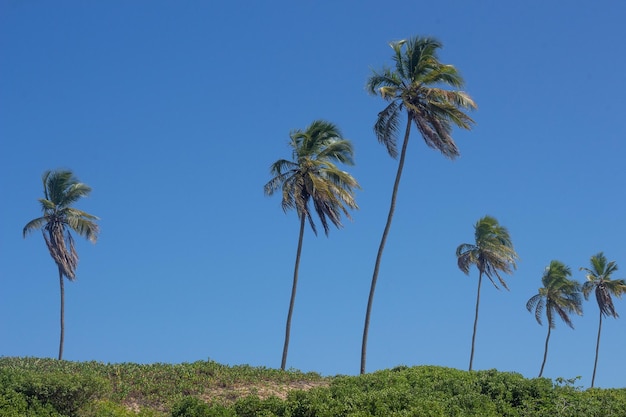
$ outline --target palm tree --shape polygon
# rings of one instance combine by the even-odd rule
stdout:
[[[516,267],[517,254],[514,249],[507,229],[499,225],[497,220],[490,216],[484,216],[475,225],[475,244],[460,244],[456,251],[458,266],[465,274],[469,274],[470,268],[473,264],[477,267],[479,274],[475,313],[469,368],[471,372],[473,363],[475,341],[478,318],[481,284],[483,275],[487,276],[494,286],[499,289],[494,277],[498,279],[499,283],[508,290],[507,284],[501,276],[499,271],[510,275]]]
[[[366,88],[372,94],[378,94],[389,103],[378,115],[374,128],[378,141],[385,146],[390,156],[394,158],[398,157],[397,144],[401,115],[406,113],[407,119],[397,172],[393,188],[388,216],[379,247],[374,268],[366,312],[362,344],[360,373],[365,373],[367,342],[372,304],[382,256],[395,209],[397,194],[404,164],[412,124],[414,124],[428,146],[439,151],[445,156],[452,159],[458,156],[459,152],[451,134],[453,125],[469,130],[474,122],[462,109],[476,109],[475,103],[468,94],[458,90],[447,90],[440,87],[445,85],[457,88],[463,87],[463,80],[454,66],[442,64],[438,59],[437,50],[443,46],[437,39],[417,37],[392,43],[394,68],[385,68],[379,72],[374,72],[368,81]]]
[[[600,310],[599,324],[596,347],[594,366],[591,387],[594,387],[597,365],[603,316],[611,316],[615,318],[619,317],[615,309],[612,299],[612,295],[619,297],[626,291],[626,281],[623,279],[612,279],[611,276],[618,268],[616,261],[607,262],[607,257],[600,251],[599,253],[591,257],[590,262],[591,268],[580,267],[580,270],[586,272],[586,282],[583,284],[582,289],[585,299],[588,300],[590,293],[595,290],[596,299]]]
[[[555,328],[555,313],[573,330],[573,325],[569,316],[570,313],[582,314],[582,298],[580,292],[581,287],[578,282],[568,279],[571,275],[571,269],[558,260],[552,260],[549,266],[545,269],[542,279],[543,287],[539,289],[538,293],[529,299],[526,305],[526,307],[530,313],[534,309],[536,321],[541,325],[542,323],[542,314],[545,308],[548,325],[548,331],[545,343],[545,349],[541,368],[538,377],[542,376],[547,357],[549,340],[551,332],[551,329]]]
[[[42,177],[44,198],[38,199],[41,204],[43,216],[34,219],[27,223],[23,230],[23,236],[37,229],[41,230],[50,254],[58,268],[61,300],[60,317],[60,323],[61,327],[58,359],[62,360],[64,341],[64,277],[71,281],[76,280],[76,270],[78,263],[78,257],[71,232],[72,230],[95,244],[100,227],[95,223],[97,217],[72,207],[73,203],[86,196],[91,192],[91,188],[77,179],[70,170],[58,170],[56,171],[46,171]]]
[[[350,218],[348,209],[358,209],[353,193],[359,186],[358,182],[348,173],[339,169],[334,162],[353,165],[353,149],[350,141],[343,138],[340,131],[334,124],[318,119],[305,129],[290,132],[290,145],[292,149],[292,160],[280,159],[273,163],[270,168],[272,178],[264,187],[265,194],[271,196],[278,190],[282,190],[282,207],[284,211],[295,209],[300,221],[300,225],[291,296],[289,307],[281,365],[281,369],[285,370],[289,343],[291,322],[296,293],[299,266],[305,225],[307,219],[314,233],[317,234],[316,226],[313,220],[313,209],[319,218],[327,236],[329,232],[329,222],[337,227],[341,227],[341,213]]]

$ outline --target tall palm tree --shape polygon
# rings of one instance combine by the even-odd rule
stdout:
[[[470,357],[469,370],[472,370],[476,332],[477,328],[481,285],[483,275],[487,276],[494,286],[499,289],[494,277],[498,279],[499,283],[508,290],[505,280],[501,277],[500,272],[511,274],[516,267],[517,254],[514,249],[507,229],[499,224],[497,220],[490,216],[484,216],[475,225],[475,244],[460,244],[456,251],[458,266],[465,274],[469,274],[470,268],[473,264],[477,267],[479,274],[475,313]]]
[[[282,207],[284,211],[295,209],[300,221],[300,225],[291,296],[290,300],[281,365],[281,369],[285,369],[289,344],[291,323],[298,279],[298,274],[305,224],[307,219],[314,233],[317,234],[316,226],[313,220],[313,211],[317,214],[327,236],[329,232],[329,222],[337,227],[341,227],[341,213],[350,218],[348,209],[358,209],[353,193],[359,186],[358,182],[348,173],[338,168],[336,162],[353,166],[353,149],[350,141],[343,138],[339,129],[334,124],[318,119],[305,129],[290,132],[290,145],[292,149],[292,160],[280,159],[271,165],[270,170],[273,177],[264,187],[265,194],[271,196],[278,190],[282,190]]]
[[[594,388],[598,357],[603,316],[618,318],[619,316],[615,309],[612,299],[612,295],[619,297],[626,291],[626,280],[622,279],[612,279],[611,276],[618,268],[615,261],[608,262],[602,251],[590,258],[590,268],[582,267],[579,269],[586,272],[586,282],[583,284],[582,289],[585,299],[588,300],[590,293],[594,290],[600,313],[594,365],[591,387]]]
[[[571,272],[570,268],[557,260],[552,260],[549,266],[545,269],[542,279],[543,288],[539,288],[538,293],[529,299],[526,305],[526,307],[530,313],[534,309],[536,321],[541,325],[542,323],[542,314],[545,308],[548,325],[548,330],[545,342],[545,349],[542,363],[538,377],[542,376],[548,353],[548,345],[551,332],[551,329],[555,328],[555,313],[573,330],[573,325],[569,316],[571,313],[582,314],[582,298],[580,293],[581,287],[577,281],[570,280]]]
[[[392,43],[394,67],[375,72],[368,80],[366,88],[372,94],[378,94],[389,103],[378,115],[374,128],[378,141],[385,146],[390,156],[394,158],[398,158],[397,139],[400,129],[400,119],[404,113],[407,118],[397,172],[393,187],[389,212],[377,254],[372,279],[366,312],[362,343],[360,374],[365,373],[367,343],[371,311],[382,256],[394,213],[399,185],[405,161],[406,152],[413,123],[428,146],[439,151],[445,156],[452,159],[458,156],[459,152],[451,134],[453,125],[470,131],[473,121],[463,110],[468,109],[475,109],[476,105],[469,95],[459,90],[446,90],[441,86],[449,86],[456,89],[463,87],[463,79],[454,66],[442,64],[436,52],[443,46],[438,40],[426,37],[415,37],[410,39]]]
[[[75,281],[78,256],[70,230],[86,238],[94,244],[100,229],[96,223],[97,217],[72,207],[73,203],[86,196],[91,192],[91,188],[77,179],[70,170],[58,170],[56,171],[46,171],[42,177],[44,197],[37,200],[41,203],[43,216],[34,219],[27,223],[23,230],[23,236],[37,229],[41,230],[50,254],[58,268],[61,300],[60,315],[60,339],[58,359],[62,359],[64,343],[64,277],[71,281]]]

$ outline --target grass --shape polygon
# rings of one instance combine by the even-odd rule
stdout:
[[[495,370],[470,372],[436,366],[400,367],[359,376],[323,377],[316,373],[306,373],[247,366],[227,366],[211,361],[176,364],[105,364],[97,362],[73,362],[48,359],[2,357],[0,361],[0,417],[255,417],[260,416],[273,417],[393,417],[397,416],[430,417],[501,417],[626,417],[626,389],[595,389],[583,390],[575,385],[576,380],[558,380],[554,382],[546,378],[527,379],[516,373],[499,372]]]
[[[169,411],[174,403],[187,396],[192,396],[224,405],[230,405],[240,398],[255,395],[262,399],[272,396],[284,399],[289,391],[296,389],[308,389],[312,387],[329,385],[329,380],[316,373],[304,373],[297,371],[282,371],[274,369],[244,365],[230,367],[213,361],[199,361],[191,363],[173,364],[158,363],[145,365],[132,363],[106,364],[99,362],[82,362],[60,361],[52,359],[1,357],[0,362],[0,373],[19,374],[55,375],[59,378],[88,378],[98,382],[100,389],[98,398],[120,404],[131,410],[150,409],[165,413]]]

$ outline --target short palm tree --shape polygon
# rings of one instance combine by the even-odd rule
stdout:
[[[350,141],[343,138],[339,129],[333,124],[319,119],[303,130],[292,131],[290,135],[290,145],[292,149],[292,160],[280,159],[272,164],[270,170],[273,177],[264,187],[265,194],[271,196],[278,190],[282,190],[282,207],[284,211],[295,209],[300,221],[300,225],[291,296],[290,300],[281,365],[281,369],[285,369],[289,344],[291,323],[295,299],[305,223],[307,219],[313,231],[317,235],[316,227],[313,218],[313,213],[316,212],[327,236],[331,223],[337,227],[341,227],[341,213],[350,218],[348,209],[358,209],[353,192],[359,187],[358,182],[348,173],[338,168],[336,162],[353,166],[353,149]]]
[[[539,288],[538,293],[529,299],[526,305],[526,307],[530,313],[534,310],[536,321],[541,325],[543,311],[545,310],[546,316],[548,323],[548,330],[545,345],[543,360],[538,377],[542,376],[548,353],[548,345],[551,333],[551,329],[555,328],[555,315],[558,315],[570,328],[574,328],[569,316],[571,313],[582,314],[582,299],[580,291],[581,287],[579,283],[568,278],[571,276],[571,269],[558,260],[552,260],[549,266],[545,269],[542,279],[543,288]]]
[[[622,279],[611,279],[611,275],[619,269],[615,261],[608,262],[604,254],[601,252],[591,257],[590,262],[590,268],[582,267],[579,269],[586,272],[586,282],[583,283],[582,289],[585,299],[588,300],[590,293],[594,290],[600,313],[593,373],[591,387],[594,387],[598,358],[603,316],[618,318],[619,316],[616,311],[612,299],[612,295],[619,297],[626,292],[626,280]]]
[[[500,284],[508,290],[505,280],[501,277],[500,272],[511,274],[516,267],[517,254],[514,249],[507,229],[499,224],[497,220],[490,216],[484,216],[475,225],[475,244],[464,243],[457,247],[456,253],[458,266],[465,274],[469,274],[471,265],[475,265],[479,272],[477,295],[470,357],[469,370],[472,371],[480,298],[481,283],[483,275],[487,276],[494,286],[499,289],[498,285],[493,278],[497,278]]]
[[[71,281],[75,281],[78,256],[71,230],[95,244],[100,227],[96,224],[97,217],[72,207],[72,204],[89,195],[91,188],[77,179],[70,170],[59,170],[55,171],[46,171],[42,177],[44,197],[39,199],[44,215],[27,223],[23,230],[24,237],[30,232],[40,229],[50,253],[58,268],[61,300],[60,317],[61,330],[58,359],[62,359],[64,343],[64,277]]]
[[[400,131],[400,119],[404,113],[407,118],[396,177],[394,182],[389,212],[377,254],[372,278],[365,319],[362,343],[360,374],[365,373],[367,343],[371,311],[382,256],[394,213],[399,185],[405,161],[406,152],[413,123],[428,146],[439,151],[445,156],[452,159],[458,156],[459,152],[451,134],[453,125],[469,130],[474,122],[463,110],[476,108],[475,103],[468,94],[457,89],[463,87],[463,79],[454,66],[441,63],[436,52],[443,46],[438,40],[426,37],[415,37],[410,39],[392,43],[394,67],[375,72],[368,80],[366,88],[372,94],[378,94],[389,103],[378,115],[374,128],[378,141],[385,146],[390,156],[394,158],[398,157],[397,138]],[[455,90],[445,90],[442,86],[450,86]]]

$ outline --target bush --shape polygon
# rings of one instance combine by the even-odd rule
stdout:
[[[171,412],[172,417],[237,417],[234,411],[217,404],[210,405],[195,397],[186,397],[174,405]]]
[[[11,407],[15,409],[21,409],[19,397],[26,401],[29,406],[28,410],[37,409],[39,414],[46,409],[47,416],[55,412],[61,415],[68,416],[75,416],[81,408],[98,397],[99,393],[103,390],[106,384],[104,379],[81,374],[68,374],[58,371],[54,371],[47,373],[39,373],[32,371],[25,371],[3,370],[0,379],[4,388],[4,395],[5,401],[10,401]]]

